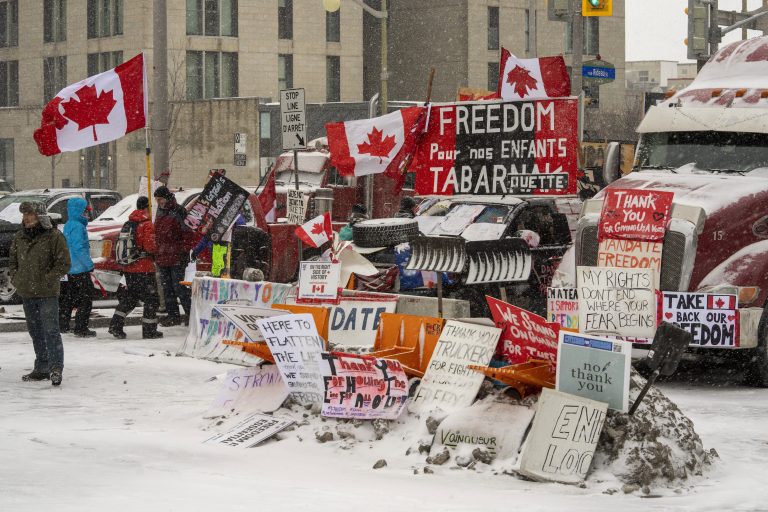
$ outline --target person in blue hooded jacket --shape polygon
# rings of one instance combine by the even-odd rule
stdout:
[[[63,293],[60,297],[60,325],[63,332],[68,332],[72,311],[76,307],[74,335],[80,337],[96,337],[96,332],[89,329],[89,320],[92,307],[92,297],[93,285],[90,274],[94,268],[94,264],[90,256],[90,248],[87,229],[88,219],[86,210],[87,206],[86,199],[79,197],[68,199],[67,209],[68,213],[68,219],[64,227],[64,234],[70,254],[71,263]]]

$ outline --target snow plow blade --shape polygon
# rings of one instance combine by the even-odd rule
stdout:
[[[462,273],[466,265],[466,257],[465,242],[462,238],[439,237],[420,237],[410,241],[411,257],[406,268],[412,270],[458,273]]]

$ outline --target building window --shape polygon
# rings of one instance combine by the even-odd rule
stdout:
[[[278,55],[278,90],[292,89],[293,85],[293,56],[288,54]]]
[[[500,68],[499,61],[493,62],[488,62],[488,82],[487,89],[490,91],[496,91],[498,87]]]
[[[238,37],[238,5],[237,0],[187,0],[186,25],[187,35],[221,36]]]
[[[15,181],[14,148],[14,139],[0,139],[0,179],[4,179],[9,184],[13,187]]]
[[[238,97],[238,54],[230,52],[211,52],[190,51],[186,52],[186,62],[187,100],[229,97]]]
[[[642,70],[638,72],[639,79],[637,80],[640,82],[648,82],[649,80],[649,72],[646,70]]]
[[[340,10],[333,12],[326,12],[326,42],[340,42]]]
[[[0,63],[0,107],[10,107],[19,105],[19,86],[18,61],[6,61]]]
[[[44,43],[48,43],[66,41],[66,0],[45,0],[43,5],[44,11],[43,29],[44,35]]]
[[[18,46],[18,0],[6,0],[0,2],[0,47],[14,47]]]
[[[286,39],[288,40],[293,39],[293,0],[278,0],[278,35],[279,39]]]
[[[58,56],[56,57],[49,57],[44,59],[44,75],[43,79],[44,85],[44,101],[48,102],[62,89],[67,85],[67,56]]]
[[[94,146],[85,149],[85,157],[84,161],[85,165],[85,186],[92,188],[100,188],[109,189],[113,188],[112,177],[110,169],[113,157],[111,151],[113,143],[105,143]]]
[[[499,50],[499,7],[488,7],[488,50]]]
[[[326,59],[326,102],[341,102],[340,81],[340,56],[328,56]]]
[[[88,0],[87,5],[87,38],[92,38],[109,37],[123,34],[123,0]]]
[[[583,17],[583,54],[590,55],[596,55],[600,53],[599,48],[599,18],[595,17]],[[566,24],[566,29],[565,33],[566,41],[565,40],[566,53],[572,53],[572,25],[570,22]]]
[[[269,157],[271,152],[271,113],[268,111],[262,111],[259,116],[260,120],[259,125],[260,140],[259,144],[260,152],[260,157]]]
[[[92,76],[109,70],[123,63],[123,52],[121,51],[112,52],[92,53],[87,55],[87,75]]]
[[[531,49],[530,41],[531,25],[531,13],[529,9],[525,9],[525,49],[526,53],[530,53]]]

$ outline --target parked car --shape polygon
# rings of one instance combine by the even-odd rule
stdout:
[[[22,215],[19,211],[20,204],[25,201],[37,201],[45,204],[48,212],[60,217],[60,227],[67,221],[67,203],[70,198],[77,197],[84,197],[91,208],[91,217],[98,216],[107,209],[121,200],[122,196],[115,191],[99,189],[75,188],[71,189],[45,189],[29,190],[13,193],[0,197],[0,303],[17,302],[16,290],[10,281],[8,262],[10,248],[14,235],[21,225]]]

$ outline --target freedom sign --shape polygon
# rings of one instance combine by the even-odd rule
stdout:
[[[598,240],[612,239],[654,241],[662,241],[671,209],[674,193],[653,190],[613,189],[606,190],[599,223]]]
[[[520,308],[488,296],[485,296],[491,311],[492,317],[497,326],[503,329],[497,353],[503,359],[512,364],[526,363],[531,359],[542,359],[554,363],[557,359],[559,325],[548,322],[542,317]]]
[[[675,324],[689,332],[694,336],[692,346],[701,346],[719,348],[739,347],[739,320],[738,301],[736,295],[726,295],[699,293],[667,292],[663,293],[662,309],[663,313],[663,320]]]
[[[523,195],[538,194],[553,195],[576,194],[577,186],[578,109],[576,98],[550,100],[446,104],[432,108],[426,133],[416,153],[411,167],[416,173],[416,193],[420,195],[451,195],[455,194],[500,195],[508,194]]]
[[[187,214],[184,220],[186,226],[202,235],[207,235],[212,242],[219,242],[229,228],[233,224],[249,195],[247,191],[220,173],[216,173],[211,178],[200,195]]]

